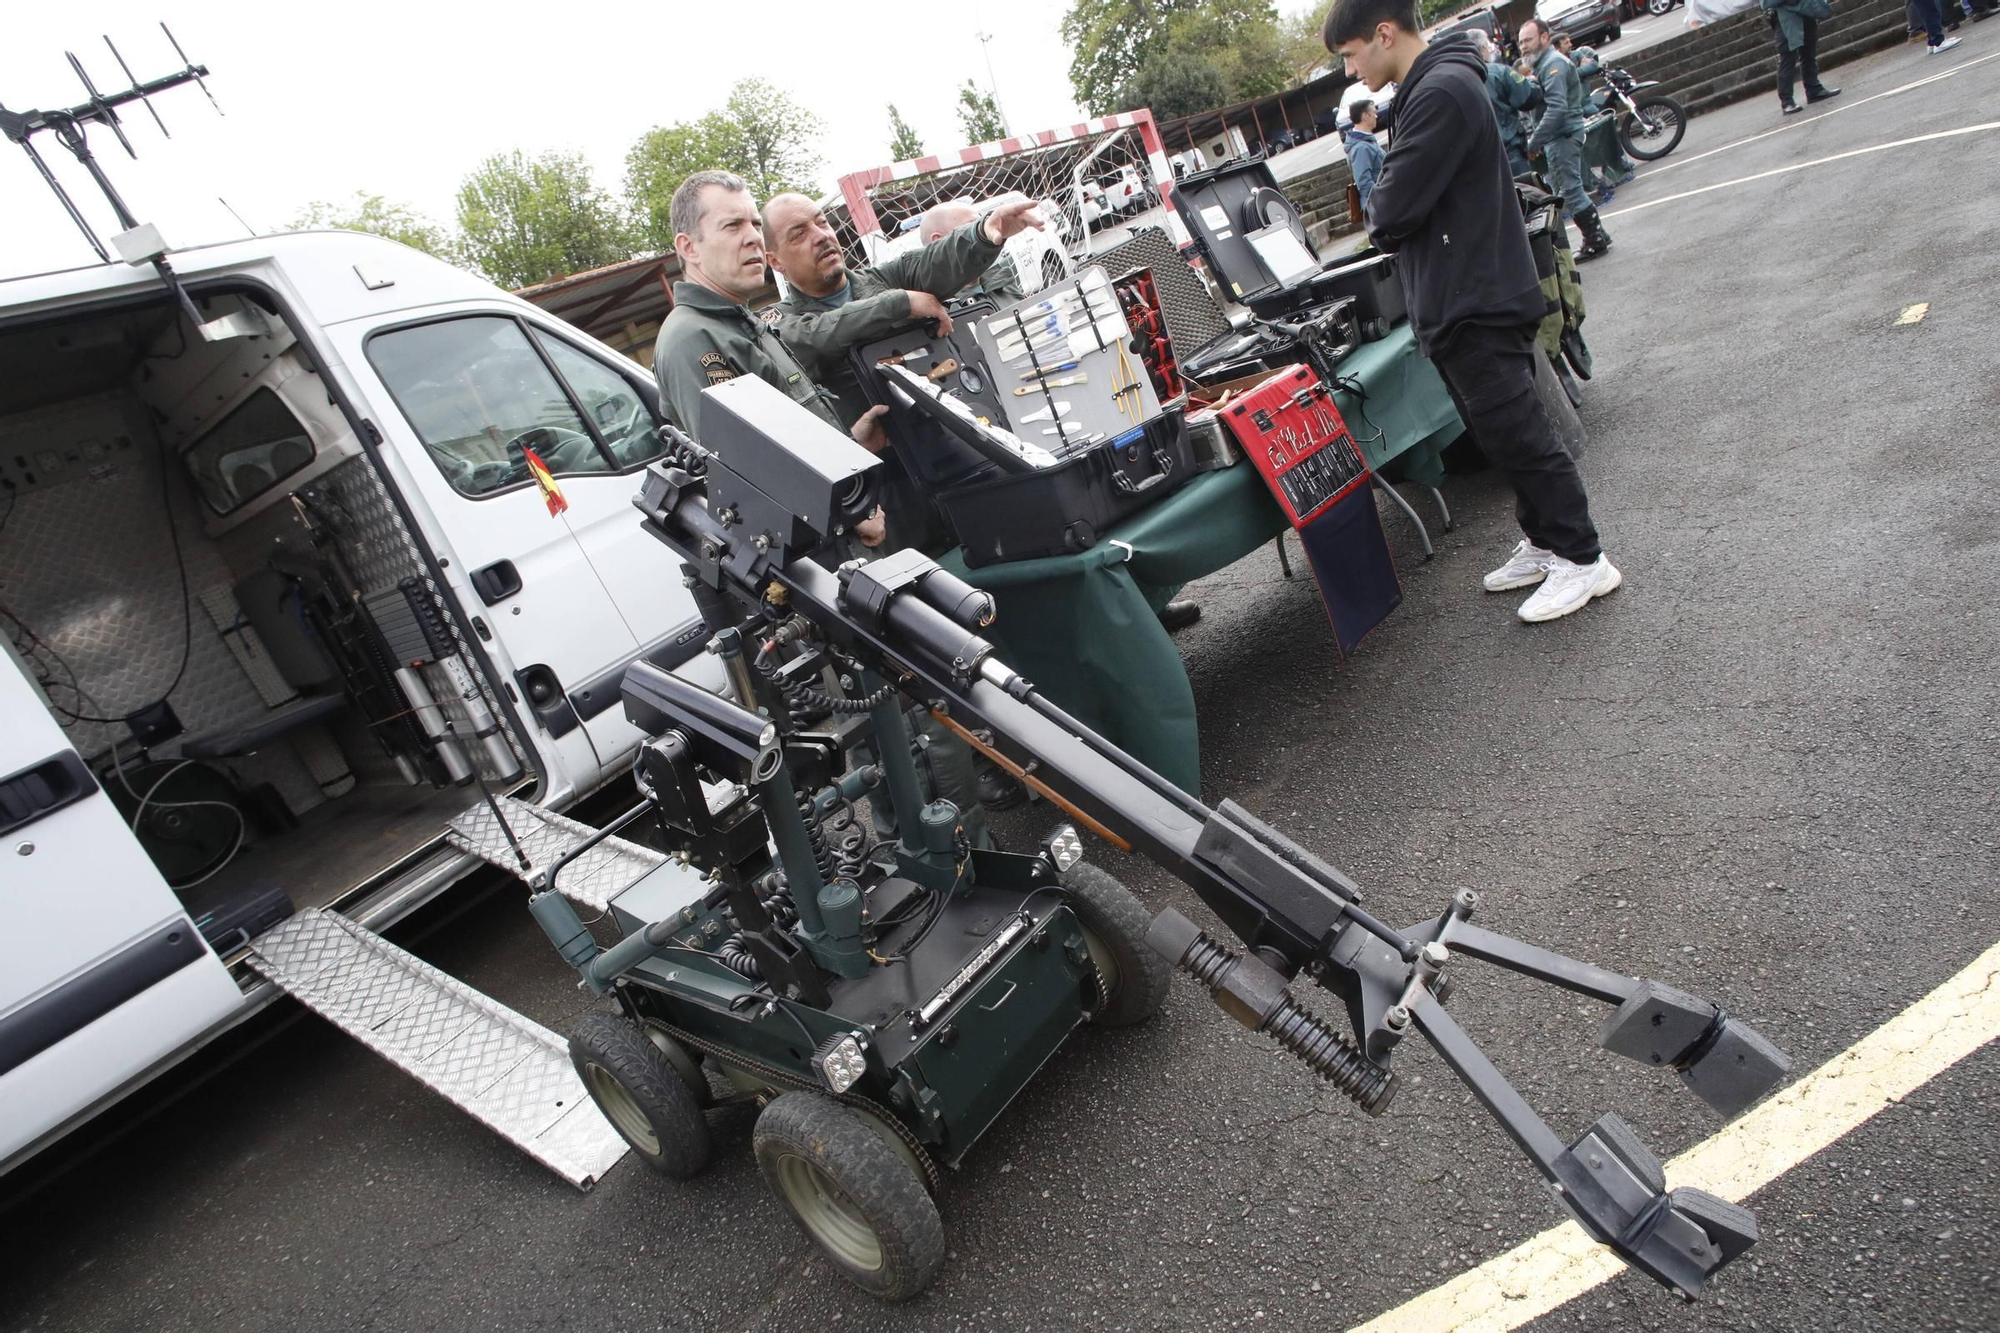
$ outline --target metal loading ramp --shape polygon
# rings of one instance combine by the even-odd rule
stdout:
[[[248,964],[274,984],[483,1123],[580,1189],[587,1189],[626,1154],[627,1145],[594,1106],[570,1063],[564,1039],[334,912],[314,908],[293,917],[255,940]]]

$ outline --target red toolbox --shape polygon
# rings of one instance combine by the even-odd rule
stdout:
[[[1368,484],[1373,476],[1328,389],[1307,366],[1299,366],[1278,372],[1220,411],[1223,420],[1263,479],[1301,539],[1342,652],[1349,652],[1401,602],[1401,588]]]

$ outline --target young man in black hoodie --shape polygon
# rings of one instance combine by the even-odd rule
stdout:
[[[1536,327],[1547,311],[1511,176],[1488,99],[1485,65],[1470,40],[1458,33],[1429,45],[1419,33],[1414,0],[1336,0],[1323,29],[1323,41],[1372,92],[1397,82],[1387,155],[1364,216],[1371,241],[1394,255],[1419,345],[1441,373],[1478,445],[1513,485],[1523,537],[1503,565],[1484,576],[1484,587],[1493,593],[1541,584],[1517,612],[1530,623],[1563,617],[1618,587],[1622,577],[1602,551],[1581,478],[1534,386]]]

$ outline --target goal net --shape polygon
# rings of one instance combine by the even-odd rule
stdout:
[[[1063,248],[1078,262],[1087,259],[1100,235],[1121,226],[1147,223],[1164,227],[1179,245],[1188,240],[1168,201],[1174,179],[1150,110],[1142,109],[854,172],[839,177],[837,194],[825,207],[851,265],[874,263],[885,244],[901,237],[932,205],[957,200],[977,202],[1015,191],[1043,203]]]

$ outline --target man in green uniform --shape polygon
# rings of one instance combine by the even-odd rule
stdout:
[[[1593,150],[1588,136],[1585,145],[1586,173],[1596,177],[1597,188],[1592,188],[1591,197],[1600,207],[1613,201],[1616,188],[1635,179],[1637,167],[1626,155],[1613,125],[1600,132],[1608,160],[1592,165]],[[1604,65],[1601,58],[1591,46],[1576,46],[1570,33],[1558,33],[1556,39],[1557,49],[1572,62],[1579,78],[1587,90],[1591,80],[1602,77]],[[1598,106],[1593,95],[1586,90],[1585,110]]]
[[[1540,154],[1545,158],[1550,189],[1562,196],[1567,210],[1580,229],[1585,243],[1574,255],[1578,263],[1600,257],[1613,244],[1586,189],[1582,155],[1585,121],[1589,110],[1575,66],[1557,50],[1551,30],[1541,19],[1531,18],[1521,24],[1517,37],[1523,54],[1532,61],[1532,74],[1543,90],[1543,108],[1527,141],[1530,157]]]
[[[706,171],[692,174],[676,189],[669,208],[684,276],[674,287],[675,304],[656,342],[654,370],[670,418],[699,441],[702,390],[742,374],[754,374],[774,385],[829,424],[844,428],[864,446],[879,454],[887,443],[879,420],[885,409],[871,407],[849,417],[839,411],[837,400],[817,383],[775,328],[748,311],[747,302],[764,288],[766,256],[761,221],[745,182],[730,172]],[[977,845],[989,844],[969,750],[940,727],[928,739],[925,761],[933,771],[938,791],[959,806],[965,830]],[[863,545],[879,548],[883,540],[883,514],[879,510],[854,528]]]
[[[675,247],[684,275],[673,287],[674,305],[656,341],[653,371],[673,422],[699,440],[701,391],[745,373],[761,377],[831,424],[846,430],[862,413],[843,418],[830,394],[820,387],[778,333],[747,310],[747,302],[765,287],[766,256],[758,213],[745,181],[728,171],[702,171],[689,176],[676,190],[669,207]]]
[[[1044,226],[1033,200],[1022,199],[996,207],[981,220],[966,222],[941,240],[878,265],[850,271],[834,231],[815,202],[802,194],[786,193],[773,197],[763,208],[764,236],[772,267],[783,276],[791,294],[777,306],[776,330],[786,345],[795,350],[806,370],[835,394],[843,418],[854,420],[869,406],[847,360],[850,348],[880,338],[919,319],[937,321],[945,334],[951,326],[942,302],[982,275],[998,259],[1003,241],[1027,227]]]
[[[1004,307],[1025,298],[1025,288],[1012,256],[1003,253],[984,272],[957,293],[960,298],[985,297]],[[923,214],[918,229],[922,244],[927,246],[946,237],[976,217],[974,206],[963,200],[935,205]]]

